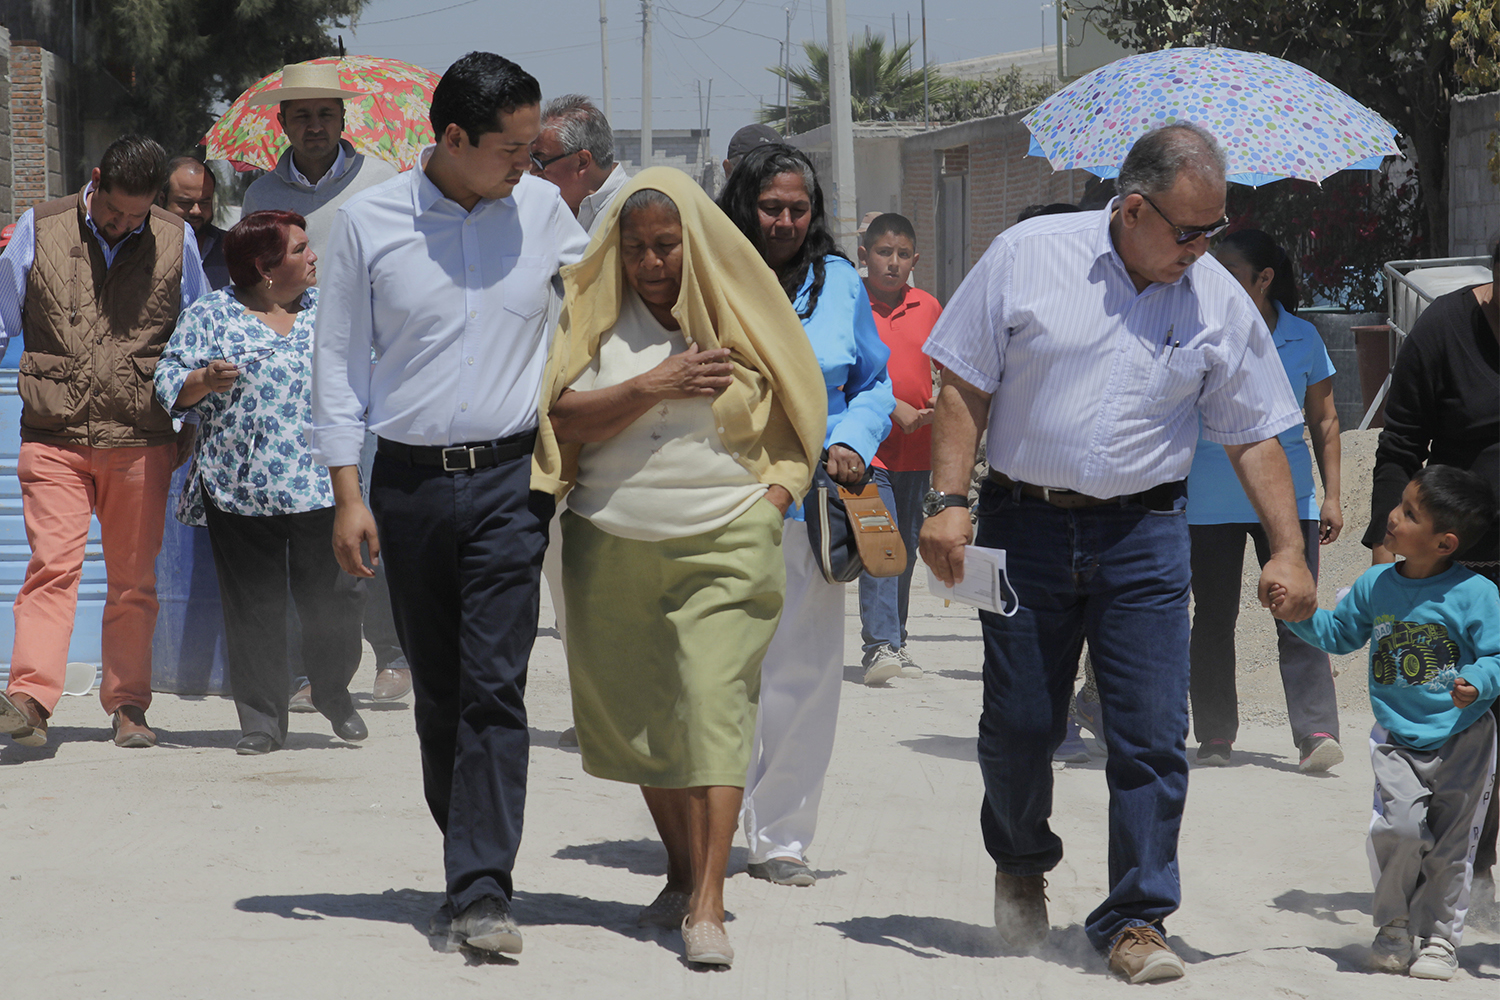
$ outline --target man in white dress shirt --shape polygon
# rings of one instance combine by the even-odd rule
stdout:
[[[418,168],[349,200],[337,213],[325,258],[313,364],[313,448],[329,467],[336,497],[335,551],[348,573],[369,577],[360,546],[387,562],[397,629],[411,665],[426,798],[444,837],[446,899],[431,928],[458,944],[493,952],[520,952],[521,938],[510,910],[512,872],[522,827],[529,742],[523,698],[527,664],[537,627],[539,574],[554,500],[529,488],[539,392],[551,334],[546,321],[549,285],[560,266],[580,260],[587,240],[555,188],[527,175],[531,142],[539,131],[540,88],[533,76],[498,55],[474,51],[451,65],[434,92],[430,116],[437,141]],[[362,499],[357,467],[366,427],[379,437],[368,509]]]
[[[549,101],[543,110],[541,132],[533,143],[531,153],[532,173],[555,184],[582,227],[592,236],[610,203],[629,179],[622,165],[615,160],[612,128],[602,112],[583,95],[569,94]]]
[[[1176,847],[1187,786],[1189,546],[1183,485],[1199,432],[1224,445],[1270,537],[1273,553],[1259,584],[1263,604],[1273,582],[1287,585],[1296,614],[1311,613],[1317,595],[1304,559],[1288,465],[1275,435],[1303,419],[1267,330],[1241,286],[1206,252],[1208,238],[1227,227],[1224,157],[1213,137],[1194,125],[1173,125],[1142,136],[1119,171],[1117,198],[1101,212],[1035,217],[1000,234],[957,290],[926,344],[926,353],[946,368],[935,416],[932,482],[920,544],[922,557],[943,581],[963,578],[963,548],[972,538],[966,494],[980,432],[986,428],[990,477],[980,490],[976,544],[1006,550],[1008,580],[1019,600],[1011,616],[980,612],[985,648],[978,756],[986,789],[980,827],[996,865],[995,916],[1001,935],[1018,950],[1038,946],[1048,933],[1044,875],[1062,859],[1062,842],[1050,828],[1053,753],[1063,739],[1082,643],[1089,643],[1102,703],[1110,800],[1109,895],[1085,920],[1085,932],[1115,973],[1134,983],[1180,977],[1185,967],[1166,942],[1162,922],[1181,903]]]

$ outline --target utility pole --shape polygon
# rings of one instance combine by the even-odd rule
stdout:
[[[610,86],[608,36],[607,27],[608,21],[606,5],[607,0],[599,0],[600,14],[601,59],[602,81],[602,110],[605,118],[609,119],[611,114],[610,97]]]
[[[785,7],[786,21],[786,34],[783,49],[784,56],[783,73],[783,82],[785,102],[784,134],[790,135],[791,131],[790,104],[790,81],[789,77],[790,65],[790,27],[792,19],[792,13],[790,7]]]
[[[641,149],[641,165],[643,169],[650,165],[652,150],[652,27],[652,0],[642,0],[642,21],[643,25],[642,40],[643,49],[642,64],[642,105],[640,145]]]
[[[921,19],[923,66],[924,123],[924,130],[929,129],[931,120],[929,97],[929,74],[927,49],[926,0],[922,0],[921,7]]]
[[[829,84],[832,167],[832,219],[835,235],[841,247],[851,260],[857,259],[857,210],[852,125],[852,103],[850,89],[850,70],[845,0],[827,0],[827,48],[829,60]]]

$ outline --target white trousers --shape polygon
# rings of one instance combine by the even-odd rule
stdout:
[[[823,784],[833,749],[843,671],[845,587],[827,583],[816,564],[803,522],[787,521],[782,545],[787,581],[782,617],[762,664],[759,710],[741,815],[752,863],[783,856],[803,861],[814,833]]]

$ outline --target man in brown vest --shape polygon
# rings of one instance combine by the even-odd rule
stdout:
[[[154,564],[161,545],[170,475],[191,448],[191,429],[179,434],[153,392],[154,369],[182,309],[208,290],[197,249],[182,220],[152,205],[166,178],[166,154],[155,141],[128,135],[109,146],[80,194],[40,204],[22,216],[0,263],[0,348],[13,336],[25,338],[17,382],[23,405],[18,465],[25,525],[32,554],[14,609],[16,630],[8,689],[0,698],[0,730],[27,747],[46,744],[47,721],[61,696],[90,515],[99,518],[108,585],[102,621],[103,707],[112,717],[115,744],[124,747],[149,747],[157,742],[144,717],[151,700],[151,644],[157,613]]]

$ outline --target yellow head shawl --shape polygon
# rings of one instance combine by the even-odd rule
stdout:
[[[565,293],[564,313],[552,344],[539,407],[539,430],[531,488],[562,496],[576,476],[579,444],[557,444],[548,415],[552,403],[589,365],[617,321],[626,289],[620,253],[620,209],[632,194],[645,188],[661,191],[676,203],[684,233],[681,290],[673,312],[686,339],[703,349],[728,348],[735,366],[734,381],[712,403],[724,446],[764,483],[782,485],[799,501],[807,489],[826,434],[826,391],[816,357],[801,323],[773,273],[760,254],[691,178],[674,168],[656,167],[638,173],[614,198],[582,261],[561,270]]]

